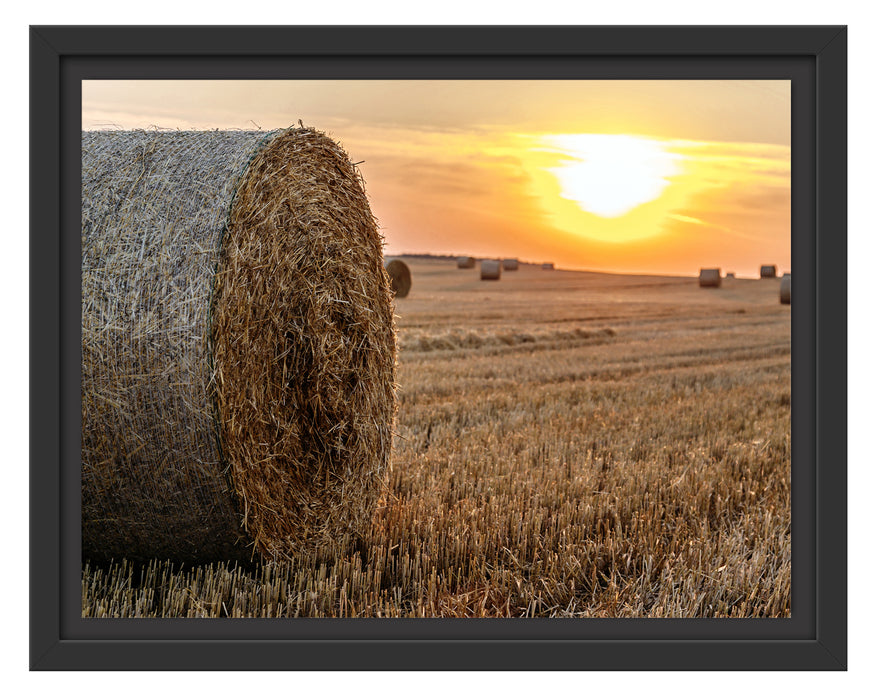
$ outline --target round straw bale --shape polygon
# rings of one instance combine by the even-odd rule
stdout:
[[[481,280],[499,280],[501,276],[501,263],[497,260],[481,260],[480,277]]]
[[[302,128],[267,132],[82,132],[82,557],[93,560],[166,558],[187,563],[320,551],[365,530],[389,463],[394,415],[395,334],[390,293],[382,261],[382,241],[358,172],[342,148],[319,131]]]
[[[542,263],[541,268],[543,270],[554,270],[554,263],[552,262],[544,262],[546,263]]]
[[[735,279],[736,276],[734,272],[728,272],[726,275],[726,279]]]
[[[411,288],[412,280],[409,268],[404,261],[397,259],[393,259],[386,264],[385,268],[390,280],[390,287],[395,297],[403,298],[407,296]]]
[[[776,278],[777,274],[777,269],[776,265],[761,265],[760,268],[760,278]]]
[[[503,269],[506,271],[515,271],[519,269],[519,261],[515,258],[509,258],[503,260]]]
[[[781,280],[780,291],[780,304],[791,304],[791,275],[784,275]]]
[[[473,269],[476,264],[475,258],[468,256],[461,256],[457,258],[457,267],[460,269]]]
[[[721,286],[721,270],[718,268],[701,268],[699,276],[699,287],[717,287]]]

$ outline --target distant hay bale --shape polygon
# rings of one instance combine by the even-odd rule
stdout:
[[[393,259],[386,264],[385,268],[389,277],[391,289],[395,297],[402,298],[407,296],[411,288],[412,280],[410,270],[404,261],[397,259]]]
[[[732,272],[728,272],[726,275],[726,279],[735,279],[735,273]]]
[[[82,132],[82,550],[84,559],[168,559],[192,563],[247,558],[255,551],[267,557],[318,552],[366,529],[389,464],[394,414],[395,330],[380,235],[356,167],[336,142],[311,128],[267,132]]]
[[[776,265],[762,265],[760,268],[760,278],[776,278],[777,274],[777,269]]]
[[[552,262],[546,262],[541,264],[541,269],[544,270],[554,270],[554,263]]]
[[[501,276],[501,263],[497,260],[484,260],[481,262],[480,275],[480,280],[499,280]]]
[[[506,271],[515,271],[519,269],[519,261],[515,258],[509,258],[503,260],[503,269]]]
[[[475,258],[468,256],[461,256],[457,258],[457,267],[460,269],[473,269],[476,264]]]
[[[699,275],[699,287],[719,287],[722,281],[721,274],[721,270],[718,268],[701,268]]]
[[[791,275],[784,275],[781,280],[780,291],[780,304],[791,304]]]

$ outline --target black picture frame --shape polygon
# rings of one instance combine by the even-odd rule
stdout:
[[[841,26],[519,27],[92,27],[35,26],[30,29],[30,663],[33,670],[262,669],[447,669],[844,670],[846,666],[846,67],[847,29]],[[259,78],[664,79],[768,78],[792,80],[792,246],[796,303],[792,304],[793,560],[792,618],[784,620],[313,620],[98,620],[81,618],[79,519],[80,372],[79,215],[81,83],[82,79]]]

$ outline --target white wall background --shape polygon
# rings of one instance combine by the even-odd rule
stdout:
[[[4,212],[3,253],[0,299],[4,300],[0,368],[4,486],[2,514],[5,539],[0,594],[3,615],[2,652],[3,685],[16,697],[114,698],[245,697],[256,695],[279,698],[406,697],[434,698],[463,697],[637,697],[664,698],[867,697],[869,683],[879,678],[875,627],[879,622],[876,584],[879,578],[877,522],[880,462],[876,440],[879,392],[876,331],[879,314],[873,278],[881,253],[881,228],[875,208],[879,184],[878,55],[879,35],[871,3],[860,0],[840,0],[836,2],[743,0],[733,3],[711,3],[704,0],[633,0],[617,3],[572,3],[561,0],[544,0],[512,6],[463,0],[427,3],[339,0],[329,3],[298,3],[269,0],[253,4],[220,0],[201,4],[182,0],[155,0],[146,4],[103,0],[70,4],[52,0],[38,4],[12,3],[4,7],[2,51],[6,92],[3,185]],[[206,24],[236,24],[849,24],[849,563],[849,673],[577,673],[315,674],[27,673],[27,513],[28,415],[27,302],[28,24]]]

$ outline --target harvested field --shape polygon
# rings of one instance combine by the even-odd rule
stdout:
[[[709,295],[689,277],[624,276],[557,270],[552,275],[522,261],[518,272],[489,286],[445,261],[405,258],[414,279],[410,296],[397,302],[399,409],[389,482],[364,539],[330,556],[313,554],[246,568],[225,564],[185,568],[175,564],[84,566],[83,616],[253,617],[258,616],[481,617],[782,617],[791,611],[790,454],[790,307],[779,303],[779,279],[732,279]]]

